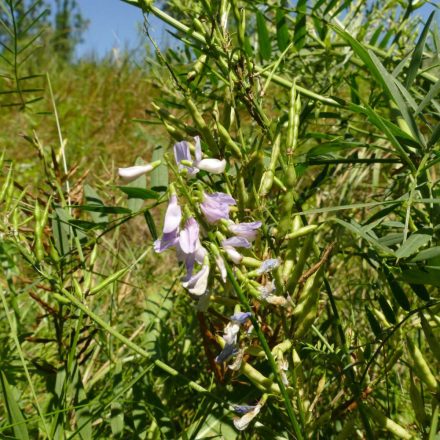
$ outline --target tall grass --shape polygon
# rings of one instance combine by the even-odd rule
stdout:
[[[126,1],[144,11],[148,35],[148,14],[154,14],[174,29],[181,48],[159,52],[143,71],[128,61],[119,68],[109,62],[48,65],[44,98],[22,111],[9,110],[1,116],[9,123],[1,138],[4,149],[0,201],[2,211],[0,253],[5,276],[0,283],[2,356],[0,361],[3,415],[0,421],[1,435],[19,438],[422,438],[434,439],[438,430],[439,298],[438,115],[439,36],[433,15],[423,24],[417,16],[417,4],[318,1],[275,4],[239,1],[168,2],[163,10],[147,2]],[[160,238],[165,206],[176,194],[186,219],[193,216],[201,226],[200,240],[207,252],[196,271],[210,266],[207,291],[185,291],[184,270],[171,251],[155,254],[152,242]],[[200,206],[204,193],[226,192],[237,201],[228,215],[235,222],[261,221],[262,225],[252,246],[233,258],[222,241],[229,233],[227,224],[207,221]],[[211,175],[209,167],[191,178],[188,162],[176,165],[171,147],[177,141],[188,141],[194,157],[194,136],[200,136],[204,156],[227,161],[225,170]],[[229,361],[217,357],[228,344],[229,316],[248,311],[235,344],[240,353]],[[125,185],[117,180],[115,168],[161,159],[161,166]],[[245,415],[233,414],[242,404],[257,406]],[[224,261],[227,279],[223,281],[215,261]],[[270,258],[274,267],[262,272],[261,265]]]

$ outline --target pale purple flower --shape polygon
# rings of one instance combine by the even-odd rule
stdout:
[[[184,141],[179,142],[174,145],[174,153],[176,161],[179,166],[179,170],[185,168],[188,170],[188,174],[192,176],[198,173],[199,170],[204,170],[214,174],[219,174],[223,173],[226,166],[226,161],[210,158],[202,159],[201,145],[199,135],[194,138],[195,142],[195,160],[193,161],[191,156],[190,149],[188,142]],[[189,162],[192,166],[188,165]],[[187,163],[182,163],[183,161]]]
[[[263,261],[261,265],[257,270],[257,272],[259,275],[267,273],[278,267],[280,263],[279,259],[268,259],[264,261]]]
[[[208,282],[209,274],[209,263],[204,263],[201,269],[196,274],[192,276],[186,281],[182,282],[183,287],[184,287],[192,294],[198,296],[203,295],[206,291]]]
[[[185,168],[188,170],[188,174],[192,176],[196,174],[199,170],[195,167],[186,166],[181,163],[183,161],[193,162],[192,159],[188,142],[184,141],[180,141],[174,145],[174,153],[176,162],[180,171]]]
[[[226,344],[220,353],[215,359],[215,363],[220,363],[225,362],[238,353],[238,350],[235,345],[231,344]]]
[[[159,165],[160,165],[161,161],[155,161],[155,162],[142,165],[136,165],[131,167],[121,168],[118,169],[118,174],[121,179],[126,182],[130,182],[147,173],[151,171]]]
[[[257,407],[254,405],[234,405],[233,407],[235,412],[242,415],[254,410]]]
[[[180,249],[186,254],[190,254],[195,252],[199,241],[199,226],[194,218],[190,217],[186,221],[184,229],[180,232],[179,243]]]
[[[202,152],[201,148],[200,137],[196,136],[194,139],[195,143],[195,160],[193,163],[194,166],[201,170],[207,171],[213,174],[220,174],[224,172],[226,166],[226,162],[224,159],[222,160],[211,158],[202,159]]]
[[[234,314],[229,318],[232,322],[233,322],[237,323],[241,325],[245,323],[250,317],[252,315],[251,312],[238,312]]]
[[[169,203],[165,215],[163,231],[163,235],[161,239],[156,240],[154,243],[154,247],[155,251],[159,253],[171,247],[175,246],[178,242],[178,234],[180,223],[182,216],[181,209],[178,203],[177,197],[174,193],[170,198]]]
[[[215,257],[215,261],[220,273],[221,278],[223,282],[226,282],[227,276],[227,272],[224,260],[223,259],[220,255],[216,255]]]
[[[228,257],[232,262],[236,264],[240,264],[243,259],[243,256],[234,248],[230,246],[226,246],[225,248],[224,246],[224,251],[225,251]]]
[[[261,227],[262,223],[260,220],[255,222],[244,223],[232,224],[228,225],[229,231],[238,236],[246,238],[249,241],[254,241],[257,235],[257,230]]]
[[[251,245],[247,239],[243,237],[232,237],[222,241],[222,246],[225,247],[238,247],[249,248],[252,246]]]
[[[206,194],[205,192],[203,201],[200,206],[202,211],[206,218],[209,223],[214,223],[221,219],[229,219],[229,207],[232,205],[236,205],[236,201],[229,195],[224,193],[220,193]]]
[[[262,405],[258,404],[256,406],[241,417],[235,417],[233,421],[234,425],[237,429],[241,431],[246,429],[250,423],[259,413],[261,409]]]

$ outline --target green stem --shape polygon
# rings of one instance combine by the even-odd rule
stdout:
[[[227,272],[228,278],[232,285],[242,305],[246,311],[252,313],[251,318],[252,323],[264,351],[268,359],[271,368],[274,374],[284,400],[288,415],[296,436],[298,440],[303,440],[303,438],[298,421],[295,416],[291,401],[281,377],[278,371],[278,368],[272,353],[264,335],[253,313],[249,303],[244,293],[238,283],[236,277],[227,261],[225,261],[225,265]],[[211,241],[215,243],[215,237],[211,234],[209,234]]]

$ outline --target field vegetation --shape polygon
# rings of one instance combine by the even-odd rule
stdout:
[[[0,438],[31,439],[353,439],[438,439],[440,404],[440,117],[440,34],[435,4],[423,1],[307,0],[290,1],[206,0],[167,1],[125,0],[143,16],[145,45],[142,51],[74,60],[74,49],[86,24],[75,1],[60,2],[51,17],[43,1],[0,0],[0,265]],[[174,43],[161,49],[149,34],[149,19],[153,14],[167,25]]]

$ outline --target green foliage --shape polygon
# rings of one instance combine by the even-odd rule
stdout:
[[[313,438],[434,438],[438,427],[440,234],[439,229],[439,36],[432,15],[423,25],[414,13],[417,2],[374,2],[322,0],[305,2],[202,1],[169,2],[163,11],[148,2],[127,1],[171,25],[182,46],[157,54],[146,73],[127,61],[120,69],[107,60],[67,65],[47,66],[55,93],[32,105],[33,112],[5,114],[7,132],[0,134],[4,149],[0,179],[0,261],[5,276],[1,280],[0,339],[1,401],[0,436],[22,438]],[[237,200],[236,220],[261,219],[264,225],[252,251],[243,251],[250,260],[277,257],[282,263],[273,275],[279,305],[263,301],[257,289],[270,277],[242,264],[229,271],[229,282],[215,284],[208,310],[197,309],[179,284],[180,270],[172,256],[152,254],[152,241],[157,238],[169,181],[175,172],[170,148],[173,142],[200,134],[205,152],[228,161],[226,173],[214,176],[202,173],[198,183],[231,193]],[[237,372],[214,362],[225,324],[237,305],[252,310],[256,331],[241,338],[246,342],[243,365]],[[164,161],[152,174],[123,186],[116,182],[114,168],[134,163],[138,158]],[[233,426],[231,404],[254,404],[261,399],[265,403],[254,422],[240,435]],[[30,103],[24,90],[15,94],[26,109]],[[197,185],[188,185],[187,193],[200,191]],[[19,74],[10,80],[21,85]]]

